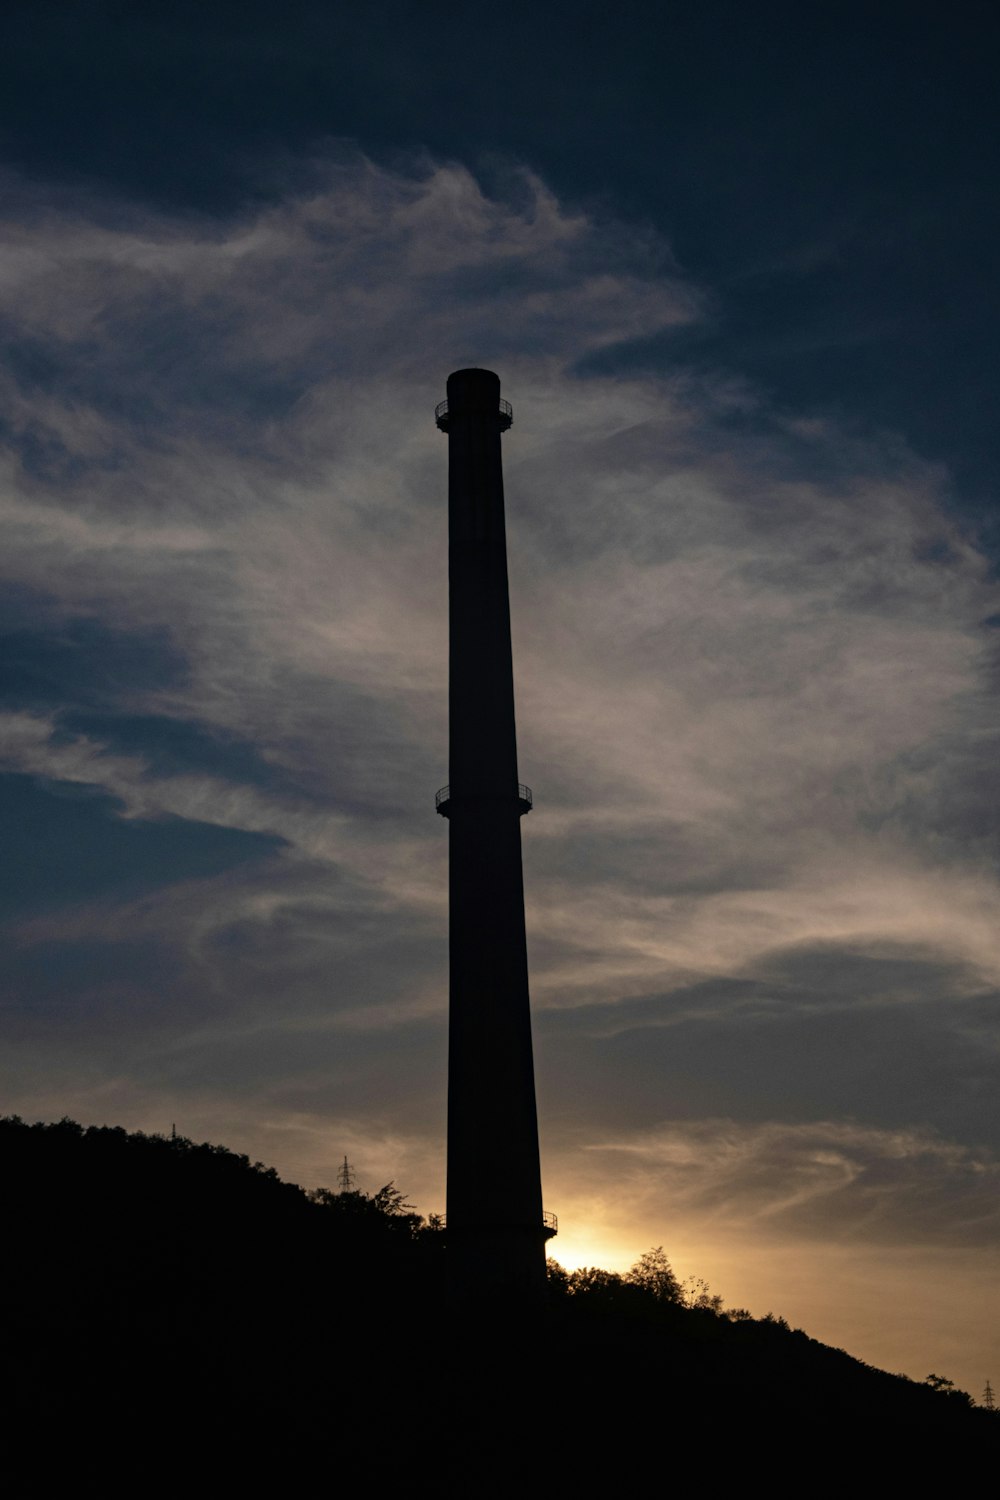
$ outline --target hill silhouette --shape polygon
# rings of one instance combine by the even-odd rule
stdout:
[[[772,1319],[724,1312],[704,1295],[701,1306],[684,1305],[664,1256],[652,1253],[632,1279],[597,1270],[551,1274],[549,1305],[540,1317],[475,1299],[457,1315],[447,1310],[444,1282],[447,1237],[414,1212],[391,1183],[377,1194],[307,1192],[226,1148],[75,1124],[32,1125],[0,1119],[5,1225],[2,1244],[7,1491],[13,1495],[275,1493],[297,1496],[344,1487],[429,1489],[441,1494],[637,1487],[688,1474],[682,1488],[717,1484],[749,1471],[779,1494],[866,1479],[865,1489],[940,1470],[942,1478],[992,1457],[1000,1443],[1000,1416],[971,1406],[968,1397],[873,1369]]]

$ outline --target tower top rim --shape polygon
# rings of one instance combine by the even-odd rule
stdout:
[[[495,372],[484,367],[464,367],[452,372],[448,377],[447,384],[455,380],[472,377],[481,378],[485,377],[482,383],[495,381],[499,385],[499,377]]]
[[[499,401],[501,381],[498,375],[490,370],[478,368],[468,368],[452,372],[447,378],[446,393],[449,404],[453,411],[469,409],[495,410]]]
[[[441,430],[448,431],[452,422],[466,418],[491,418],[497,422],[501,432],[510,427],[513,417],[511,405],[500,397],[500,380],[494,371],[475,367],[454,371],[447,379],[447,398],[435,408],[436,423]]]

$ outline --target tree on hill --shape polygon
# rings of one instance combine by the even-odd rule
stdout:
[[[680,1303],[684,1300],[681,1287],[674,1274],[662,1246],[656,1246],[645,1252],[632,1266],[626,1278],[628,1283],[641,1289],[658,1302]]]
[[[394,1240],[419,1240],[434,1236],[434,1231],[440,1227],[440,1221],[428,1223],[405,1199],[405,1195],[391,1181],[371,1195],[356,1189],[335,1191],[325,1188],[310,1190],[306,1195],[309,1202],[321,1208],[347,1226],[351,1226],[356,1230],[366,1225],[380,1236],[388,1236]]]
[[[686,1278],[681,1288],[681,1296],[685,1306],[718,1314],[725,1312],[726,1317],[734,1317],[737,1312],[742,1315],[746,1310],[724,1311],[722,1295],[712,1294],[706,1280],[698,1275]]]

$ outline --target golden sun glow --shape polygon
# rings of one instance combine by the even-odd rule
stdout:
[[[568,1271],[586,1267],[599,1267],[606,1270],[621,1272],[626,1272],[638,1256],[634,1248],[623,1244],[621,1240],[609,1232],[607,1236],[595,1235],[585,1225],[569,1227],[566,1233],[561,1232],[547,1244],[547,1255]]]

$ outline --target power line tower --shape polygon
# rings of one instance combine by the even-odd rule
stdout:
[[[982,1395],[983,1405],[988,1411],[996,1411],[996,1400],[994,1391],[988,1378]]]
[[[338,1186],[341,1193],[357,1191],[357,1182],[356,1173],[349,1163],[347,1156],[345,1154],[342,1165],[337,1173]]]

